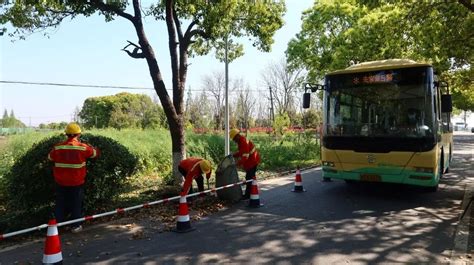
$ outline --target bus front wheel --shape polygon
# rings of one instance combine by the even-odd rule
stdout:
[[[445,173],[449,173],[450,165],[451,167],[452,153],[452,148],[450,145],[449,151],[448,166],[445,171]]]

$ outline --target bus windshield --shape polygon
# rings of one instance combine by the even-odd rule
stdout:
[[[431,68],[425,67],[419,67],[343,74],[326,75],[326,88],[325,97],[326,119],[325,135],[330,136],[388,137],[402,137],[419,138],[429,136],[433,136],[435,111],[433,94],[431,90],[432,74]]]

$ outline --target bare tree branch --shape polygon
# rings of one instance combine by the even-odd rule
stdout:
[[[181,29],[181,25],[178,17],[177,14],[175,6],[173,6],[173,17],[174,21],[177,31],[178,35],[178,39],[180,43],[183,41],[183,34]]]
[[[190,31],[188,36],[189,40],[196,35],[200,35],[202,37],[206,39],[210,37],[209,33],[208,35],[204,30],[200,30],[196,29],[191,31]]]
[[[208,92],[214,97],[213,116],[215,125],[215,129],[219,130],[223,128],[224,104],[225,96],[224,98],[225,82],[225,76],[223,72],[213,72],[213,74],[206,75],[203,79],[203,89]]]
[[[135,44],[132,42],[127,40],[128,44],[122,50],[127,53],[130,57],[137,59],[141,59],[145,58],[145,56],[143,52],[141,47],[139,45]],[[135,47],[132,52],[131,52],[125,49],[128,47],[130,46],[134,46]]]
[[[184,38],[189,39],[190,39],[189,35],[192,29],[198,22],[198,20],[193,20],[188,26],[184,35]]]
[[[299,84],[302,73],[302,69],[297,69],[291,72],[286,62],[283,58],[279,62],[275,62],[268,65],[268,66],[262,74],[262,77],[266,85],[272,88],[273,99],[275,103],[278,114],[289,113],[294,112],[296,109],[295,102],[296,104],[295,96],[295,92]]]

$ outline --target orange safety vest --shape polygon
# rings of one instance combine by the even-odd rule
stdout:
[[[197,177],[202,175],[202,172],[199,164],[203,159],[199,158],[191,157],[181,161],[178,166],[182,168],[186,172],[186,176],[184,176],[185,179],[182,190],[187,194],[187,193],[189,189],[192,184],[192,180]],[[210,178],[211,174],[211,172],[205,175],[207,176],[205,177]]]
[[[237,161],[237,166],[242,166],[245,171],[249,170],[257,166],[260,162],[260,156],[255,146],[252,141],[246,139],[244,136],[240,135],[240,137],[238,141],[238,147],[239,151],[235,153],[234,154],[233,156],[241,159]]]
[[[52,149],[48,155],[48,159],[54,162],[53,173],[56,183],[62,186],[78,186],[84,184],[86,173],[86,160],[89,158],[96,158],[99,154],[99,150],[84,143],[82,143],[75,137],[71,137],[64,142],[56,144]]]

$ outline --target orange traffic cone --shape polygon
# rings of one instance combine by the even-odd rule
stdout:
[[[304,192],[307,191],[303,188],[301,174],[299,167],[298,165],[295,176],[294,189],[293,187],[292,192]]]
[[[195,230],[193,229],[195,228],[191,227],[189,214],[188,205],[186,199],[186,195],[181,195],[180,199],[179,206],[176,229],[174,230],[175,232],[184,233],[189,232]]]
[[[55,218],[51,218],[48,223],[47,235],[45,243],[43,259],[43,264],[62,264],[63,259],[62,256],[60,243],[60,239],[58,234],[57,223]]]
[[[255,177],[254,176],[252,183],[250,191],[250,198],[249,202],[248,207],[257,208],[262,206],[264,205],[260,203],[259,195],[259,191],[257,181]]]

